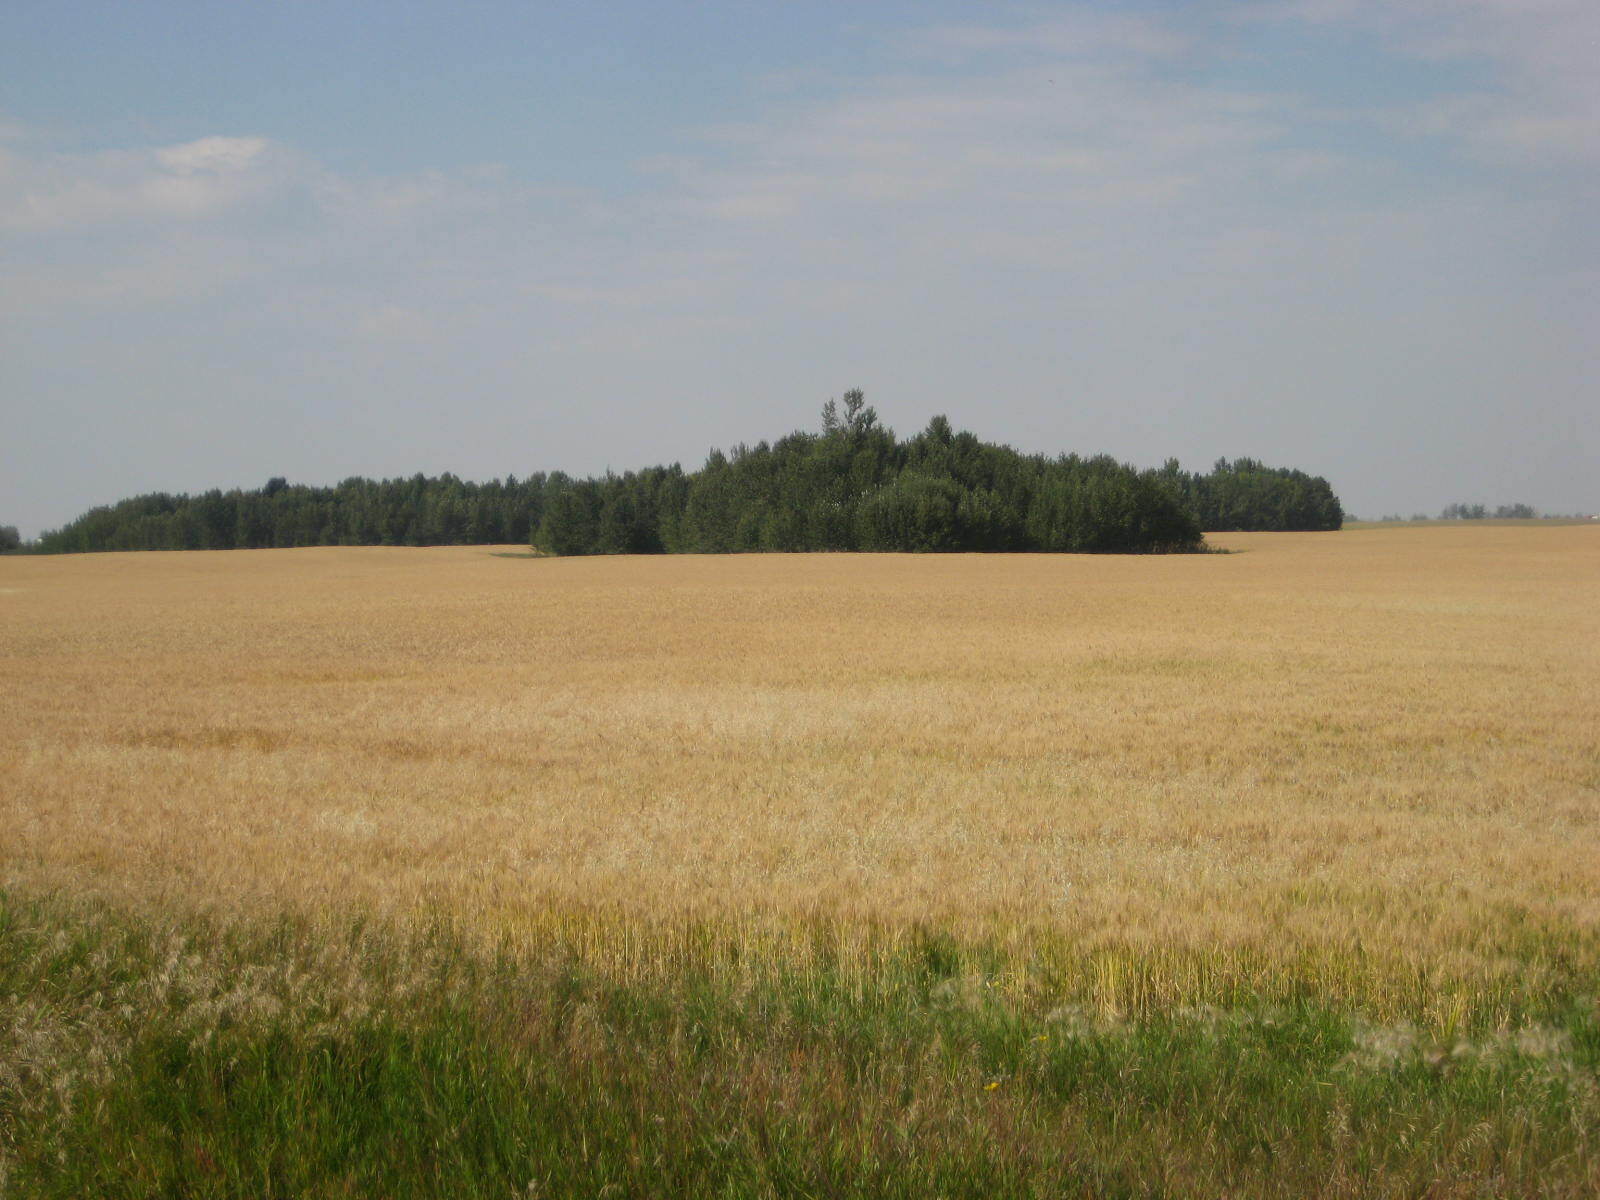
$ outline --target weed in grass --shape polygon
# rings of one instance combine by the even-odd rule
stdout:
[[[1198,1008],[1111,1021],[1082,1009],[1041,1013],[1020,996],[989,988],[971,1004],[934,1000],[920,946],[887,952],[877,981],[847,985],[825,967],[738,990],[706,962],[650,985],[618,980],[564,946],[496,955],[439,934],[423,940],[302,925],[259,928],[10,896],[0,898],[5,1062],[34,1046],[30,1068],[0,1075],[0,1158],[17,1195],[519,1195],[532,1181],[544,1195],[927,1195],[1247,1194],[1293,1196],[1538,1194],[1582,1196],[1600,1183],[1594,1141],[1600,1126],[1599,1043],[1593,1009],[1546,1013],[1544,1022],[1514,1030],[1470,1030],[1444,1057],[1411,1025],[1384,1029],[1327,1007]],[[952,979],[968,978],[981,953],[951,951]],[[67,1068],[95,1057],[95,1072]]]

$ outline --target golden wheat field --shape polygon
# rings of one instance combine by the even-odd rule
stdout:
[[[918,922],[1017,944],[1045,933],[1083,946],[1234,961],[1373,964],[1349,987],[1381,1009],[1381,979],[1398,974],[1490,988],[1515,938],[1592,936],[1600,924],[1600,528],[1384,528],[1332,534],[1212,534],[1223,554],[1164,557],[854,555],[541,559],[475,547],[156,553],[0,560],[0,883],[223,908],[273,905],[323,912],[441,913],[499,936],[597,912],[596,938],[694,917],[755,937],[802,919],[891,931]]]

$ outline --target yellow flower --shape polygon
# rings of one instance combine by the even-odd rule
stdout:
[[[985,1084],[985,1091],[995,1091],[1000,1085],[1000,1081],[995,1080]]]

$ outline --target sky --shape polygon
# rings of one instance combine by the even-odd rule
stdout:
[[[1244,455],[1326,476],[1354,515],[1435,512],[1454,500],[1589,512],[1600,509],[1600,10],[1594,0],[1272,0],[1073,4],[706,1],[215,4],[8,0],[0,9],[0,520],[30,536],[133,493],[450,472],[468,479],[702,463],[708,450],[817,427],[823,402],[860,387],[885,424],[909,436],[935,416],[1027,452],[1107,453],[1145,467],[1176,456],[1188,470]]]

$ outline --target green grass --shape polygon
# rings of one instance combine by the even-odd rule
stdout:
[[[446,930],[411,937],[356,920],[339,929],[286,920],[269,925],[144,915],[64,898],[0,896],[0,1197],[671,1196],[1588,1196],[1600,1189],[1600,1028],[1593,1003],[1571,988],[1513,1028],[1424,1029],[1304,1001],[1170,1008],[1120,1020],[1085,1005],[1016,997],[982,968],[993,957],[932,932],[885,952],[869,982],[819,963],[799,974],[686,967],[671,983],[623,984],[560,943],[497,954],[472,950]]]

